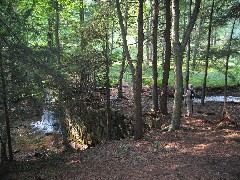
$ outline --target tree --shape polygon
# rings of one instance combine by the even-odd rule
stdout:
[[[159,4],[158,0],[154,0],[153,10],[154,12],[153,16],[152,33],[152,51],[153,49],[152,56],[152,74],[153,82],[152,93],[153,109],[154,111],[158,111],[159,110],[158,103],[158,83],[157,78],[158,80],[158,74],[157,69],[158,71],[157,62],[158,59],[157,54],[157,50],[158,28],[158,18]]]
[[[121,98],[123,97],[122,91],[123,77],[125,70],[126,59],[126,55],[124,46],[123,45],[122,52],[122,60],[121,69],[118,80],[118,97]],[[128,9],[129,9],[128,5],[128,1],[126,1],[125,7],[124,18],[125,26],[124,24],[126,34],[127,36],[127,32],[128,22],[127,24],[128,16]]]
[[[13,161],[13,155],[12,142],[10,126],[10,121],[9,110],[8,103],[9,105],[8,98],[7,90],[6,77],[4,71],[2,55],[2,47],[0,47],[1,52],[0,57],[0,67],[1,75],[2,93],[2,98],[4,110],[4,116],[6,128],[5,127],[7,138],[8,150],[9,156],[9,160],[12,161]],[[6,148],[4,148],[5,144],[3,142],[1,137],[2,145],[2,150],[6,150]],[[5,154],[7,153],[2,153]],[[2,44],[1,42],[0,44]]]
[[[134,92],[135,110],[135,132],[134,139],[137,140],[141,139],[143,136],[143,129],[142,110],[141,100],[142,84],[142,72],[143,54],[143,43],[144,39],[143,28],[143,0],[139,0],[138,3],[138,52],[137,59],[136,76]]]
[[[133,85],[135,82],[135,69],[132,61],[131,58],[128,47],[126,35],[127,35],[126,28],[124,26],[123,19],[120,6],[119,0],[116,0],[116,5],[117,11],[119,22],[120,27],[121,31],[122,39],[123,41],[124,51],[126,55],[127,60],[130,67],[132,78]]]
[[[202,10],[200,14],[199,20],[199,24],[197,25],[196,26],[195,30],[194,45],[193,54],[191,68],[193,72],[194,72],[196,65],[196,60],[199,49],[200,41],[201,36],[202,38],[203,30],[203,26],[205,19],[205,13],[202,11],[204,10]],[[204,4],[203,2],[202,4]],[[201,8],[203,9],[203,7]]]
[[[168,92],[167,94],[168,87],[168,83],[170,67],[171,53],[171,1],[169,0],[165,0],[165,7],[166,11],[165,18],[166,23],[165,32],[165,53],[165,58],[163,66],[162,85],[162,90],[160,95],[161,99],[160,107],[161,111],[161,113],[166,114],[168,114],[167,101],[168,103]]]
[[[229,62],[231,47],[233,36],[234,30],[236,19],[234,19],[230,35],[230,37],[227,49],[226,64],[225,74],[224,89],[224,105],[223,109],[226,109],[227,95],[228,78],[228,74]]]
[[[204,105],[205,93],[207,78],[208,69],[209,61],[209,54],[211,43],[211,37],[212,27],[212,23],[214,8],[214,0],[212,0],[212,2],[210,14],[209,19],[208,34],[208,38],[207,49],[206,56],[205,65],[204,76],[202,89],[201,104],[202,105]]]
[[[174,96],[173,113],[170,126],[169,131],[173,131],[180,128],[181,108],[183,92],[183,82],[182,71],[183,53],[187,44],[190,34],[196,21],[200,6],[201,0],[196,0],[195,2],[195,6],[191,17],[190,22],[183,35],[182,42],[180,42],[179,33],[179,17],[180,19],[179,1],[177,0],[173,0],[172,3],[172,45],[173,49],[174,65]]]
[[[60,17],[60,12],[58,0],[55,0],[54,3],[54,7],[56,12],[55,23],[55,38],[57,53],[57,61],[59,66],[61,61],[60,57],[61,59],[60,54],[60,50],[61,52],[60,45],[59,31]]]
[[[187,51],[186,64],[185,79],[185,86],[184,90],[186,90],[183,92],[186,92],[188,88],[189,80],[189,68],[191,56],[191,52],[190,39],[191,41],[190,35],[188,40],[187,47]],[[190,22],[191,14],[191,10],[192,0],[188,0],[188,25]]]

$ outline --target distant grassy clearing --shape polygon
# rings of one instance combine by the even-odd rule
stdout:
[[[207,81],[207,86],[216,86],[214,87],[223,86],[224,84],[224,74],[218,70],[213,68],[209,68],[208,72]],[[204,75],[204,71],[202,70],[197,72],[190,72],[190,81],[188,81],[196,87],[202,86],[203,79]],[[110,69],[110,75],[111,83],[113,86],[117,84],[119,76],[121,69],[121,64],[119,63],[114,63]],[[151,85],[152,83],[152,69],[151,67],[143,66],[143,85]],[[229,73],[231,77],[232,78],[228,77],[228,85],[235,85],[240,84],[240,78],[239,74],[235,72],[237,70],[231,70],[230,68]],[[125,66],[125,73],[123,79],[123,81],[131,83],[131,75],[130,70],[128,65],[126,68]],[[174,73],[172,68],[170,71],[169,83],[170,87],[174,85]],[[161,85],[162,81],[162,70],[163,69],[159,68],[158,75],[158,84]],[[185,78],[185,70],[183,70],[183,78]]]

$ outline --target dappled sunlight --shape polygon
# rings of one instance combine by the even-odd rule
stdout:
[[[197,154],[205,152],[207,149],[208,147],[209,149],[212,144],[211,143],[205,144],[207,143],[202,144],[204,143],[200,144],[197,144],[192,147],[189,147],[181,149],[180,152],[184,153],[189,152],[193,154]]]
[[[170,143],[168,143],[164,146],[165,150],[169,151],[180,150],[180,143],[174,142]]]

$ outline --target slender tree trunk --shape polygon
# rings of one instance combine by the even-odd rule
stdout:
[[[111,117],[111,113],[110,96],[110,81],[109,74],[110,58],[108,54],[109,52],[109,45],[108,41],[109,39],[107,31],[107,27],[106,29],[105,46],[104,50],[105,52],[104,51],[106,62],[106,111],[107,119],[108,135],[108,140],[112,140],[112,127],[113,125]]]
[[[59,100],[60,98],[59,111],[59,118],[61,127],[61,131],[63,140],[63,146],[64,146],[66,151],[72,150],[73,149],[69,142],[69,138],[68,140],[69,134],[68,127],[68,123],[70,120],[70,116],[69,112],[66,108],[66,106],[63,101],[62,98],[63,98],[61,94]]]
[[[206,56],[205,65],[204,76],[203,83],[202,92],[201,101],[201,105],[204,105],[205,95],[206,84],[207,78],[208,69],[209,59],[209,54],[211,43],[211,37],[212,25],[212,21],[214,10],[214,0],[212,0],[212,2],[210,16],[208,31],[208,40],[207,49]]]
[[[188,88],[189,80],[189,68],[190,60],[191,56],[190,58],[191,52],[190,41],[190,37],[188,38],[187,49],[187,53],[186,64],[185,79],[185,86],[184,91],[185,93]],[[191,10],[192,0],[189,0],[188,3],[189,7],[188,16],[188,25],[190,22],[191,14]]]
[[[47,40],[49,49],[52,49],[53,45],[53,23],[54,19],[51,14],[50,17],[48,19],[48,27]]]
[[[231,33],[229,41],[227,54],[226,61],[225,77],[224,92],[224,109],[226,109],[227,97],[227,93],[228,79],[227,81],[228,77],[228,74],[229,60],[231,52],[229,51],[231,51],[231,47],[233,35],[235,23],[236,19],[235,18],[232,26],[232,28]]]
[[[83,0],[79,0],[80,8],[80,12],[79,16],[80,18],[80,22],[83,23],[84,21],[84,1]]]
[[[118,98],[122,98],[123,97],[122,86],[123,82],[122,79],[123,81],[123,76],[125,71],[126,57],[125,49],[123,46],[122,59],[121,69],[118,82]],[[128,25],[127,27],[128,15],[128,3],[126,0],[125,10],[124,17],[125,26],[126,36],[127,34],[127,29]]]
[[[1,161],[2,163],[7,161],[8,160],[7,153],[7,139],[6,130],[6,126],[3,125],[6,123],[6,119],[2,119],[0,120],[1,126],[1,130],[0,128],[1,133],[0,135],[1,151]],[[5,80],[2,79],[4,78],[3,67],[2,67],[3,65],[2,60],[3,62],[2,51],[2,44],[0,40],[0,54],[1,76],[2,82]],[[3,85],[3,82],[2,85],[2,92],[5,88],[5,81]],[[4,105],[3,110],[1,107],[1,111],[2,109],[5,113],[4,109],[5,111],[5,107]],[[4,99],[3,95],[4,97],[5,95],[3,94],[2,95],[2,99]]]
[[[12,142],[11,138],[10,121],[8,107],[7,92],[6,81],[4,71],[2,59],[2,55],[0,55],[0,67],[1,73],[2,89],[2,96],[4,111],[4,117],[6,125],[6,129],[7,141],[8,146],[9,160],[12,161],[13,161],[13,157]]]
[[[174,98],[173,113],[170,126],[169,131],[173,131],[180,128],[181,109],[183,92],[183,80],[182,71],[183,53],[186,46],[197,17],[199,11],[201,0],[196,0],[195,5],[193,12],[193,14],[191,17],[190,22],[187,27],[185,32],[184,32],[182,41],[180,44],[179,37],[179,20],[180,16],[179,5],[179,1],[177,0],[173,0],[172,5],[172,39],[173,52],[174,62],[174,89],[175,87],[174,94]]]
[[[160,95],[161,99],[160,104],[161,113],[164,114],[168,114],[167,101],[168,103],[168,92],[167,94],[168,87],[168,83],[170,67],[171,53],[171,10],[170,5],[171,7],[171,1],[169,0],[165,0],[166,15],[166,21],[165,38],[165,42],[166,46],[165,51],[165,58],[163,71],[162,80],[162,91]]]
[[[60,15],[59,4],[57,0],[53,3],[55,3],[54,6],[56,12],[55,23],[55,39],[57,51],[57,60],[59,66],[61,61],[60,57],[61,59],[60,54],[60,46],[59,31]]]
[[[127,60],[130,67],[132,78],[133,85],[135,82],[135,69],[133,64],[131,58],[128,48],[127,40],[126,35],[127,35],[126,30],[123,23],[123,19],[121,11],[120,6],[119,0],[116,0],[116,4],[118,16],[120,26],[121,30],[122,37],[123,41],[124,51],[125,51]],[[133,87],[135,90],[134,86]]]
[[[0,136],[1,150],[1,163],[6,162],[8,159],[7,155],[7,151],[6,144],[7,144],[5,140],[2,140],[4,139]]]
[[[118,98],[123,98],[123,93],[122,89],[123,85],[122,87],[123,83],[123,76],[125,71],[126,57],[124,49],[123,48],[122,57],[122,61],[121,68],[118,80]]]
[[[193,55],[191,67],[193,72],[194,72],[196,65],[196,60],[198,52],[199,44],[200,39],[202,35],[203,24],[204,20],[205,19],[203,13],[200,17],[200,21],[198,27],[196,29],[195,36],[196,34],[195,38],[195,42],[194,45]]]
[[[157,59],[158,61],[157,52],[157,46],[158,32],[157,34],[158,28],[158,20],[159,4],[158,0],[154,0],[153,10],[154,10],[153,18],[152,33],[152,47],[153,51],[152,55],[152,74],[153,82],[152,93],[153,109],[154,111],[158,111],[159,110],[158,103],[158,84],[157,82],[158,78],[158,74]]]
[[[151,57],[150,55],[151,53],[150,54],[151,48],[151,39],[152,41],[151,32],[151,18],[152,18],[151,14],[147,16],[146,23],[146,41],[145,45],[146,49],[146,58],[145,62],[148,68],[149,66],[149,65]],[[150,1],[150,13],[152,10],[152,4],[151,0]]]
[[[143,128],[142,109],[141,101],[142,83],[142,72],[143,54],[143,43],[144,39],[143,28],[143,0],[139,0],[138,3],[138,46],[137,65],[136,72],[135,91],[134,95],[135,99],[135,134],[134,139],[137,140],[141,139],[143,136]]]

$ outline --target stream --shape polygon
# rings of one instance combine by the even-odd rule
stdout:
[[[51,109],[51,105],[52,101],[51,95],[47,94],[46,97],[46,107],[44,110],[40,120],[35,122],[31,123],[31,127],[32,127],[34,131],[39,131],[45,133],[55,132],[56,133],[61,133],[61,130],[59,121],[56,117],[54,113]],[[224,96],[206,96],[205,98],[205,102],[224,102]],[[227,98],[227,102],[231,102],[240,103],[240,97],[232,96],[228,96]],[[194,102],[198,103],[202,102],[200,98],[196,98],[195,97]]]
[[[224,96],[206,96],[205,98],[205,102],[224,102]],[[229,102],[240,103],[240,97],[232,96],[227,96],[227,102]],[[195,102],[199,103],[201,102],[201,98],[195,98],[194,101]]]
[[[31,123],[31,127],[36,131],[40,131],[44,133],[51,133],[49,132],[61,133],[61,129],[59,121],[56,117],[53,111],[51,110],[52,98],[50,94],[47,94],[46,97],[46,106],[44,110],[40,120],[36,121]]]

